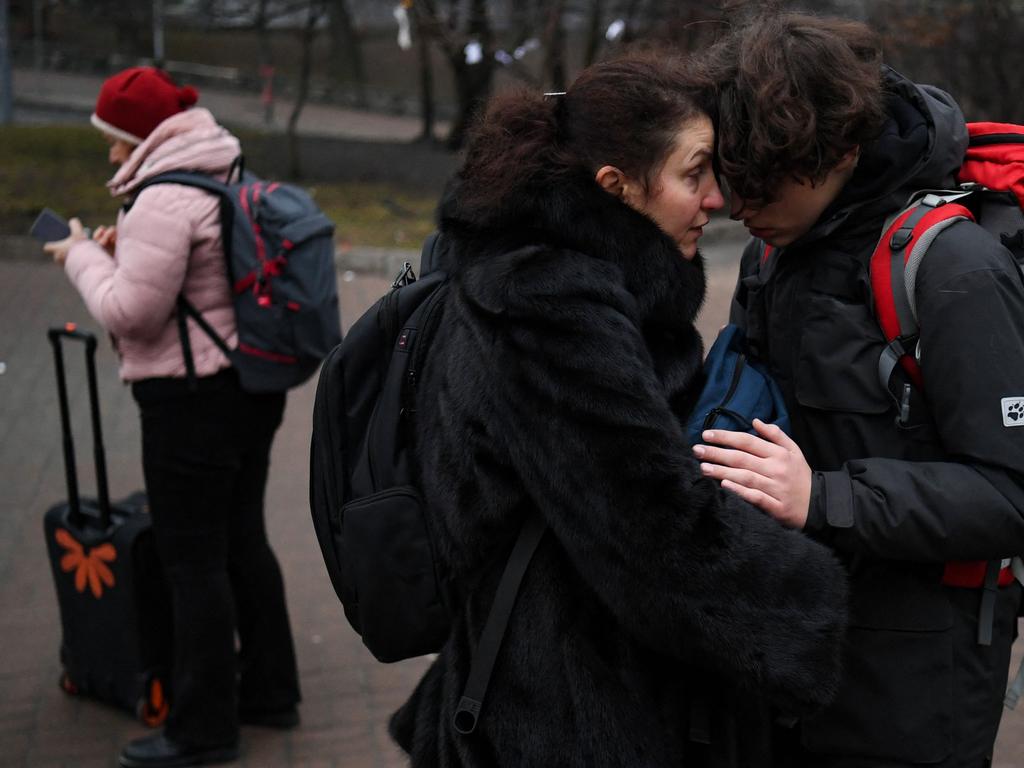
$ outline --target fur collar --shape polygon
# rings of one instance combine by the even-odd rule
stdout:
[[[441,228],[453,241],[453,271],[458,272],[477,262],[532,244],[574,251],[615,264],[621,271],[624,288],[636,297],[642,325],[649,331],[657,328],[680,331],[692,324],[706,296],[703,260],[699,253],[691,262],[683,258],[674,242],[652,221],[602,189],[595,180],[581,173],[561,176],[551,175],[537,179],[524,179],[499,206],[472,220],[462,201],[473,194],[473,179],[457,178],[447,192],[440,208]]]

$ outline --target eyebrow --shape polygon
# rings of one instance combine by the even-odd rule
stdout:
[[[714,158],[711,150],[702,146],[686,158],[685,163],[688,166]]]

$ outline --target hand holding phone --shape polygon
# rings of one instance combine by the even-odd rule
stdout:
[[[75,243],[89,238],[90,234],[76,217],[66,223],[58,216],[51,211],[48,216],[41,214],[40,218],[33,227],[33,234],[43,242],[43,250],[51,255],[56,264],[63,265],[71,248]],[[67,227],[67,234],[61,237],[62,223]],[[61,238],[56,240],[50,239],[56,236]]]
[[[70,236],[71,230],[67,221],[49,208],[44,208],[33,224],[30,230],[31,236],[44,243],[62,240]]]

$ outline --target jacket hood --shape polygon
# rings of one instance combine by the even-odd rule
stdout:
[[[884,72],[889,117],[879,137],[872,143],[862,147],[857,168],[849,183],[802,242],[828,235],[854,214],[861,218],[900,207],[911,193],[918,190],[947,188],[955,183],[955,174],[962,163],[968,144],[968,133],[961,109],[949,94],[933,86],[916,84],[887,66]]]
[[[585,171],[554,172],[520,180],[499,204],[482,213],[468,210],[465,200],[474,196],[476,180],[459,175],[449,187],[440,206],[441,229],[452,239],[452,269],[456,274],[483,260],[517,249],[537,245],[578,252],[613,264],[621,270],[623,286],[637,299],[640,321],[673,328],[692,323],[705,299],[705,278],[703,260],[699,253],[691,260],[684,259],[676,243],[649,218],[602,189]]]
[[[217,122],[208,109],[195,107],[171,116],[159,124],[142,144],[138,145],[107,185],[113,196],[125,195],[147,179],[167,171],[188,170],[218,175],[225,174],[241,151],[239,140]]]

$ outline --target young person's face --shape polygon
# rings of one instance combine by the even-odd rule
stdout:
[[[730,208],[731,218],[742,221],[752,235],[776,247],[788,246],[810,230],[816,223],[827,207],[834,201],[850,178],[856,165],[857,153],[853,152],[848,155],[822,179],[816,181],[789,179],[781,185],[772,201],[764,204],[744,199],[735,192],[731,194]]]
[[[659,173],[645,193],[641,184],[633,182],[626,187],[624,198],[627,203],[649,217],[676,242],[685,259],[691,259],[697,254],[697,242],[703,233],[702,229],[710,220],[710,212],[724,207],[724,199],[713,172],[714,130],[711,120],[703,115],[687,121],[680,127],[673,145]]]

